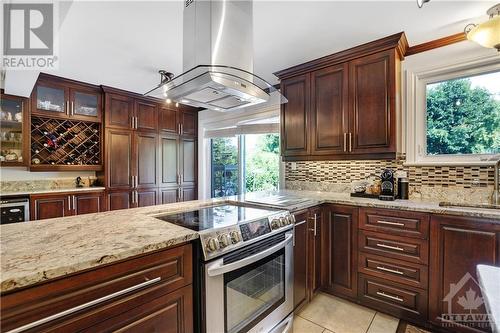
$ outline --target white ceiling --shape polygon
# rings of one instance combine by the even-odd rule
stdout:
[[[272,72],[404,30],[411,46],[462,31],[467,23],[486,19],[485,11],[496,3],[491,1],[443,1],[433,0],[421,9],[417,8],[416,1],[303,1],[267,1],[257,0],[254,4],[254,72],[273,83],[277,82]],[[61,24],[59,39],[60,43],[60,69],[53,74],[91,83],[107,85],[140,93],[147,91],[159,82],[158,69],[165,69],[179,75],[182,69],[182,19],[183,1],[158,1],[150,2],[140,1],[100,2],[74,2],[67,8],[61,11],[65,16]],[[16,73],[7,73],[5,88],[9,89],[9,79],[29,85],[29,80],[16,80]]]

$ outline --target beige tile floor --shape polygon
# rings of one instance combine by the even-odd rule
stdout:
[[[350,302],[324,293],[319,293],[314,299],[295,316],[293,333],[395,333],[398,327],[399,319],[378,312]]]

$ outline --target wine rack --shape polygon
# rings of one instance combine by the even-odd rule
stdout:
[[[102,170],[101,140],[101,123],[96,123],[65,119],[59,119],[36,116],[32,116],[31,121],[31,169],[48,170]]]

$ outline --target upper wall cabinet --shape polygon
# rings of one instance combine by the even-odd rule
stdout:
[[[32,93],[32,104],[31,113],[37,115],[58,118],[62,118],[95,122],[100,122],[102,118],[102,96],[100,87],[71,80],[57,77],[46,74],[40,74]]]
[[[169,133],[193,138],[197,136],[197,112],[193,108],[189,108],[185,106],[177,106],[163,104],[159,106],[159,115],[158,119],[160,132],[165,133]]]
[[[396,96],[398,92],[398,68],[407,47],[407,41],[403,32],[385,38],[281,71],[275,74],[281,79],[281,91],[289,102],[282,105],[281,120],[282,154],[285,160],[372,159],[394,158],[396,153]]]

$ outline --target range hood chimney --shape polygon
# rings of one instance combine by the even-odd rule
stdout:
[[[271,93],[278,93],[272,85],[263,79],[253,74],[253,4],[251,0],[185,0],[183,16],[183,67],[184,73],[167,82],[163,81],[159,86],[144,94],[171,100],[179,103],[217,111],[228,111],[263,103],[269,101]]]

